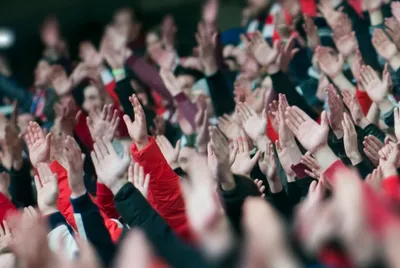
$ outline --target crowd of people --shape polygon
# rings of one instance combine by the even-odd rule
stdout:
[[[98,45],[83,39],[79,48],[79,62],[70,57],[68,44],[55,17],[46,18],[39,32],[45,48],[34,72],[33,86],[27,90],[16,80],[4,56],[0,62],[0,268],[101,267],[389,267],[400,267],[400,176],[400,112],[397,101],[400,93],[400,3],[383,0],[346,1],[342,0],[281,0],[248,0],[243,9],[240,27],[220,32],[218,25],[219,0],[206,0],[203,6],[201,20],[193,31],[197,44],[191,55],[182,56],[176,34],[179,29],[171,15],[166,15],[157,28],[149,29],[142,25],[138,11],[126,8],[116,11]]]

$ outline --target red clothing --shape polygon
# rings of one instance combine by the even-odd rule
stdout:
[[[115,206],[114,201],[114,196],[112,192],[103,184],[99,183],[97,183],[96,198],[97,204],[100,210],[103,211],[108,218],[118,219],[120,216]]]
[[[67,171],[56,161],[54,161],[49,165],[53,173],[57,174],[59,191],[59,197],[57,201],[57,207],[66,220],[71,226],[73,228],[77,231],[77,227],[75,222],[73,208],[70,202],[71,190],[69,186]],[[101,216],[103,217],[105,225],[109,232],[113,242],[117,242],[122,232],[122,225],[120,225],[114,220],[106,216],[105,212],[99,208]],[[97,206],[97,202],[92,197],[92,200]]]
[[[368,95],[365,91],[361,91],[357,89],[356,90],[356,96],[358,101],[360,105],[364,115],[368,115],[367,114],[373,102],[372,101]]]
[[[131,151],[134,162],[139,164],[144,168],[144,172],[150,174],[150,183],[148,193],[148,201],[152,206],[166,221],[177,234],[187,240],[192,241],[193,238],[185,211],[185,206],[183,197],[181,191],[179,178],[170,167],[165,159],[153,137],[149,137],[149,143],[139,151],[136,144],[132,144]]]
[[[4,219],[5,221],[10,214],[11,213],[18,212],[17,208],[14,205],[3,193],[0,193],[0,223],[1,225]]]

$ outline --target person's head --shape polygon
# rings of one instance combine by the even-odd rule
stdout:
[[[82,107],[86,112],[92,111],[96,109],[102,109],[102,108],[104,104],[104,99],[98,88],[94,85],[90,84],[84,88],[83,91],[83,98],[84,96]]]
[[[146,41],[145,39],[146,45],[146,50],[150,58],[153,62],[157,62],[160,57],[162,56],[163,50],[162,39],[161,41],[160,33],[158,29],[153,29],[155,30],[149,31],[146,35]]]
[[[141,30],[141,22],[138,20],[137,15],[132,9],[128,8],[121,8],[116,11],[113,18],[113,24],[120,32],[126,36],[127,36],[130,41],[135,39],[139,34]]]
[[[60,39],[60,33],[59,24],[57,18],[53,16],[49,16],[51,17],[46,18],[41,27],[40,31],[42,42],[48,47],[54,47],[59,43]]]
[[[97,52],[96,48],[95,47],[92,42],[88,41],[84,41],[80,43],[79,50],[79,56],[81,60],[85,62],[95,55]]]
[[[52,71],[52,67],[48,62],[44,60],[40,60],[37,65],[34,72],[34,86],[37,87],[47,87],[50,83],[50,78]]]

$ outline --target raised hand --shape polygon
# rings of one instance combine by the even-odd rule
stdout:
[[[27,133],[25,136],[25,140],[27,144],[29,152],[29,156],[32,164],[35,167],[40,163],[49,161],[50,155],[50,146],[52,133],[48,133],[46,136],[43,131],[37,123],[30,121],[27,129]]]
[[[281,43],[279,42],[274,42],[272,49],[264,38],[261,33],[257,31],[253,34],[249,40],[242,34],[241,38],[244,43],[246,47],[252,54],[259,64],[264,67],[271,68],[273,67],[274,71],[268,73],[273,73],[280,69],[278,59],[280,53],[280,49]]]
[[[175,97],[176,96],[182,92],[182,88],[179,82],[171,70],[161,69],[160,72],[160,77],[161,77],[163,81],[165,86],[171,94],[171,95]]]
[[[1,152],[0,153],[0,160],[4,167],[9,170],[13,167],[14,169],[19,170],[22,166],[23,162],[22,155],[23,146],[21,138],[22,135],[18,131],[16,125],[12,124],[7,124],[5,127],[5,134],[4,141],[0,141]]]
[[[397,106],[394,110],[394,125],[395,135],[398,141],[400,141],[400,112],[398,107]]]
[[[400,22],[396,20],[395,16],[390,18],[385,18],[385,23],[386,29],[385,29],[396,46],[398,50],[399,48],[400,50]]]
[[[375,136],[371,135],[370,135],[365,137],[363,142],[364,148],[364,152],[369,159],[371,160],[372,164],[377,167],[379,164],[379,152],[384,146],[384,144],[378,139]]]
[[[72,197],[75,198],[79,197],[85,194],[86,190],[83,179],[84,170],[83,169],[84,162],[82,157],[82,153],[75,139],[68,135],[65,141],[65,148],[62,155],[63,163],[65,163],[65,167],[68,173],[68,180],[70,188],[72,192]]]
[[[114,139],[115,133],[119,125],[120,120],[118,115],[118,111],[112,109],[113,105],[109,104],[110,105],[104,105],[102,112],[98,110],[94,110],[89,112],[89,116],[86,118],[88,127],[93,140],[99,138],[104,137],[111,141]]]
[[[317,180],[319,180],[321,176],[321,168],[316,160],[313,158],[309,152],[306,153],[306,154],[301,157],[301,163],[305,165],[308,169],[305,170],[305,173],[309,176]]]
[[[318,29],[314,22],[312,18],[308,16],[304,16],[304,21],[303,28],[306,33],[307,37],[307,43],[309,48],[313,51],[317,48],[316,47],[320,45],[320,39],[318,33]]]
[[[266,113],[264,109],[260,118],[253,109],[249,107],[245,104],[243,103],[239,103],[238,106],[238,115],[242,123],[244,130],[249,137],[254,141],[256,141],[261,137],[265,136],[267,123]]]
[[[155,128],[151,128],[151,131],[154,136],[163,135],[165,134],[165,122],[164,118],[160,115],[158,115],[153,119],[154,127]]]
[[[78,109],[74,99],[69,97],[65,97],[59,102],[54,105],[54,109],[56,117],[54,127],[58,130],[64,135],[73,135],[74,128],[80,116],[80,110],[78,113]]]
[[[343,14],[342,9],[343,11],[343,7],[341,7],[336,11],[332,6],[332,5],[331,1],[320,1],[320,2],[318,5],[318,9],[331,27],[332,27],[342,18]]]
[[[180,149],[181,140],[180,139],[176,142],[175,149],[166,137],[162,135],[156,137],[156,141],[161,151],[168,163],[172,170],[179,166],[178,161],[178,160]]]
[[[67,74],[63,67],[60,65],[54,65],[50,77],[52,85],[54,89],[58,96],[63,96],[67,94],[72,90],[73,86],[73,82],[72,80],[68,78]]]
[[[335,43],[336,47],[340,53],[345,58],[347,58],[355,53],[357,49],[358,45],[358,44],[357,40],[355,36],[355,32],[346,33],[336,28],[335,27],[334,32],[333,39]],[[341,29],[342,25],[335,26]],[[351,26],[351,22],[349,22],[350,24]]]
[[[195,121],[197,134],[196,139],[196,146],[198,150],[198,152],[202,154],[206,154],[207,149],[207,145],[209,141],[210,138],[208,130],[209,124],[208,112],[204,104],[204,107],[199,100],[197,105],[198,109],[197,113],[195,117]]]
[[[0,225],[0,254],[4,252],[8,249],[11,244],[13,240],[13,236],[9,227],[7,221],[3,220],[2,224],[3,226]]]
[[[53,174],[48,164],[38,164],[37,170],[39,174],[34,177],[37,191],[37,196],[38,206],[43,215],[47,215],[53,213],[57,211],[57,200],[59,195],[58,182],[57,175]]]
[[[229,140],[232,140],[244,135],[244,134],[239,125],[233,120],[231,116],[224,114],[224,115],[218,118],[218,127]]]
[[[258,179],[255,179],[254,182],[257,186],[260,192],[262,198],[265,198],[265,189],[266,189],[264,185],[263,186],[263,181]]]
[[[279,94],[278,116],[279,120],[279,126],[278,130],[279,136],[279,140],[280,144],[284,144],[288,146],[294,144],[295,142],[294,136],[293,134],[287,126],[286,123],[285,111],[289,105],[287,101],[286,96],[283,94]]]
[[[133,107],[134,115],[134,121],[132,121],[128,115],[124,115],[123,118],[128,130],[129,134],[132,139],[140,149],[146,146],[148,142],[148,138],[146,122],[146,117],[143,109],[136,95],[134,93],[129,99]]]
[[[382,1],[380,0],[363,0],[362,3],[363,8],[364,8],[369,11],[374,11],[380,8],[382,4]]]
[[[373,170],[373,172],[366,177],[365,180],[366,183],[371,186],[371,188],[375,190],[376,192],[380,192],[382,188],[381,185],[382,185],[383,175],[382,169],[379,165],[379,167]]]
[[[96,139],[94,146],[94,151],[91,152],[91,156],[99,181],[104,184],[115,194],[119,191],[126,182],[124,176],[128,169],[130,162],[130,155],[128,150],[125,146],[124,154],[122,159],[118,156],[110,141],[105,138],[101,139]]]
[[[258,162],[260,169],[267,178],[267,179],[271,180],[275,180],[277,175],[277,164],[276,159],[274,154],[274,150],[272,142],[268,141],[264,155],[261,155],[261,156]]]
[[[295,46],[295,36],[291,36],[287,41],[285,45],[281,47],[279,59],[280,66],[280,70],[283,72],[287,73],[289,68],[289,65],[291,61],[295,55],[299,50],[298,48],[294,48]]]
[[[217,33],[209,31],[204,23],[199,23],[197,32],[195,36],[196,40],[198,44],[199,51],[199,55],[206,74],[211,75],[217,70],[217,66],[215,58],[215,54],[216,44]]]
[[[306,113],[296,106],[286,108],[286,123],[289,128],[294,134],[302,145],[309,151],[313,153],[321,147],[325,146],[327,144],[327,140],[329,128],[326,112],[322,112],[321,117],[321,125],[320,125],[310,118]]]
[[[343,137],[343,130],[342,123],[343,119],[344,107],[341,97],[336,93],[336,89],[335,88],[331,83],[326,90],[328,97],[329,112],[328,115],[330,125],[337,138],[339,139]]]
[[[337,54],[332,48],[320,46],[316,48],[316,53],[315,55],[318,61],[319,65],[321,69],[328,77],[333,78],[337,77],[342,71],[343,63],[344,65],[344,60],[341,54]]]
[[[268,115],[270,120],[271,120],[272,126],[276,132],[277,131],[279,130],[279,110],[278,112],[279,106],[279,102],[278,102],[275,100],[270,103],[269,102],[268,109]]]
[[[390,87],[389,89],[389,84],[391,80],[389,71],[385,73],[382,79],[380,79],[374,70],[369,66],[362,66],[360,73],[360,82],[367,92],[369,96],[372,100],[378,104],[385,100],[389,93]],[[384,67],[387,68],[389,67]]]
[[[353,120],[354,120],[354,123],[363,129],[367,126],[369,125],[369,121],[367,119],[364,115],[362,110],[355,93],[350,91],[346,89],[342,91],[343,101],[349,110]]]
[[[400,4],[397,2],[392,2],[391,5],[391,10],[393,15],[399,23],[400,21]]]
[[[237,147],[237,152],[235,160],[231,167],[231,171],[235,174],[238,174],[246,176],[250,176],[251,171],[257,163],[261,155],[261,151],[257,151],[255,155],[251,159],[248,144],[245,138],[243,137],[242,137],[235,140],[234,141],[234,149],[235,151]]]
[[[354,166],[361,162],[362,161],[362,157],[359,152],[358,147],[357,133],[349,115],[345,112],[343,115],[343,122],[342,122],[344,133],[343,142],[344,140],[344,146],[346,154],[351,161],[353,165]]]
[[[380,56],[386,60],[388,62],[398,54],[398,51],[395,44],[391,41],[382,29],[375,29],[372,40],[373,45]]]
[[[297,164],[299,162],[295,163],[293,160],[290,149],[284,144],[281,144],[278,140],[276,143],[276,148],[280,162],[286,174],[287,180],[289,182],[293,182],[295,179],[296,174],[295,173],[291,168],[293,164]]]
[[[10,176],[8,173],[9,172],[1,172],[0,175],[0,193],[1,193],[10,200],[11,200],[11,195],[9,191],[10,181],[11,183]]]
[[[150,178],[150,174],[144,174],[144,170],[142,166],[141,166],[137,163],[135,163],[134,166],[132,165],[129,166],[128,175],[128,181],[132,183],[141,193],[147,200]]]

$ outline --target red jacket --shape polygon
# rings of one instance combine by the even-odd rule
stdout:
[[[148,196],[148,201],[152,206],[166,221],[177,234],[187,240],[192,241],[193,238],[185,211],[185,205],[181,190],[179,178],[170,167],[165,159],[153,137],[149,137],[149,143],[139,151],[134,143],[131,148],[133,160],[144,168],[144,172],[150,174],[150,180]]]

